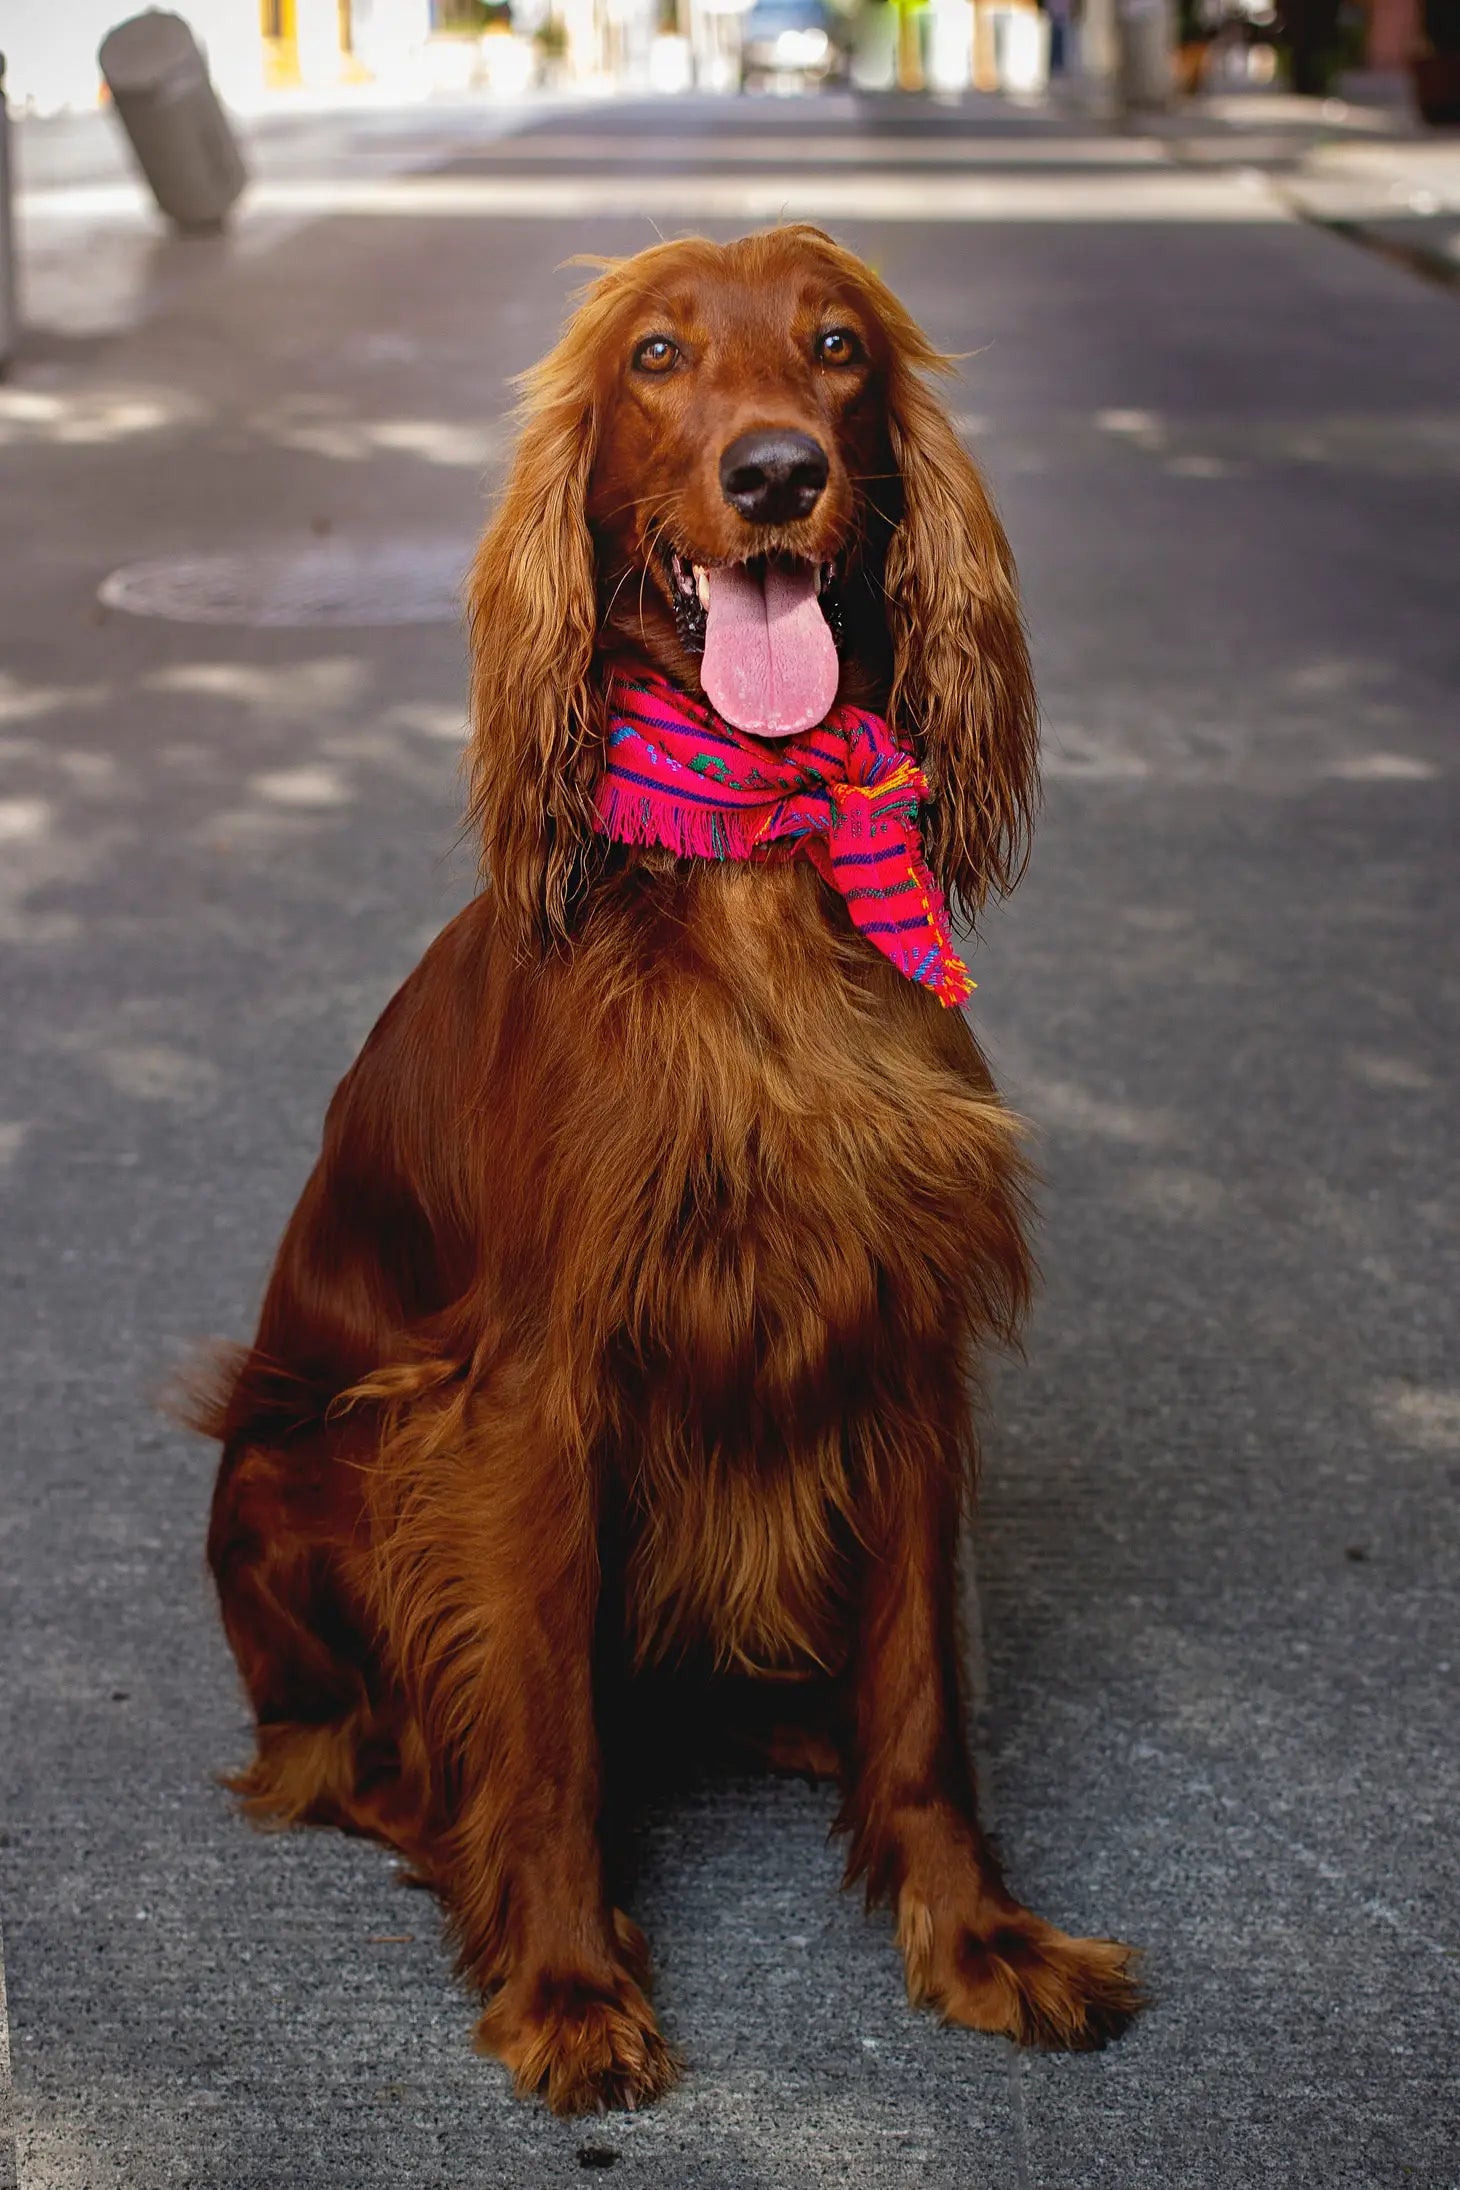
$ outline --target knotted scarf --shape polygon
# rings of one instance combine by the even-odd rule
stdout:
[[[607,764],[597,792],[597,827],[618,842],[660,845],[683,857],[783,860],[804,852],[825,881],[845,898],[854,926],[906,976],[932,990],[946,1007],[961,1006],[975,986],[952,947],[946,902],[925,863],[917,823],[919,801],[928,794],[927,778],[881,717],[851,706],[835,706],[820,727],[772,743],[739,731],[709,707],[646,668],[614,672],[610,689]]]

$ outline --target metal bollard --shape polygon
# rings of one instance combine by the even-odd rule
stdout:
[[[8,107],[5,92],[5,57],[0,53],[0,379],[6,378],[13,359],[18,337],[18,314]]]
[[[1174,25],[1168,0],[1116,0],[1117,96],[1123,110],[1162,108],[1169,104],[1173,88]]]
[[[133,152],[161,210],[184,232],[216,232],[247,182],[247,172],[231,128],[214,91],[203,56],[189,26],[177,15],[153,9],[119,24],[102,41],[97,60]]]

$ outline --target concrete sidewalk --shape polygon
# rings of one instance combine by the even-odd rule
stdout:
[[[546,117],[515,145],[471,118],[401,120],[392,153],[324,144],[220,244],[177,245],[73,168],[29,218],[52,267],[15,385],[0,392],[0,1355],[4,1368],[0,1887],[22,2190],[553,2190],[599,2170],[651,2190],[1457,2190],[1457,2126],[1457,1342],[1454,621],[1460,324],[1451,295],[1316,231],[1222,163],[1174,176],[1164,150],[1055,118],[858,105],[821,101],[663,104]],[[888,1928],[840,1893],[827,1790],[728,1776],[691,1785],[644,1817],[635,1895],[686,2087],[641,2118],[555,2123],[476,2058],[431,1903],[400,1891],[382,1854],[332,1836],[250,1834],[211,1776],[243,1755],[245,1718],[200,1562],[213,1455],[158,1417],[156,1388],[199,1337],[244,1333],[334,1084],[393,988],[473,884],[457,838],[466,663],[452,593],[507,447],[507,381],[552,338],[579,251],[633,251],[660,226],[729,232],[782,207],[822,214],[966,363],[951,401],[997,490],[1022,566],[1045,708],[1048,791],[1030,876],[979,945],[975,1023],[1039,1140],[1046,1291],[1023,1361],[994,1376],[971,1651],[988,1805],[1017,1887],[1054,1920],[1141,1943],[1155,2003],[1124,2043],[1098,2058],[1023,2057],[908,2012]]]
[[[1418,121],[1395,81],[1358,78],[1352,96],[1316,100],[1275,91],[1217,93],[1182,102],[1166,114],[1138,118],[1130,125],[1141,138],[1159,141],[1181,165],[1235,169],[1263,179],[1286,207],[1310,220],[1389,254],[1440,280],[1460,280],[1460,131],[1430,129]]]
[[[1292,203],[1308,217],[1386,249],[1442,279],[1460,281],[1460,137],[1317,146],[1286,186]]]

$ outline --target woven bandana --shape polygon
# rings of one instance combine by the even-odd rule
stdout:
[[[917,825],[918,803],[928,792],[927,779],[880,717],[850,706],[835,706],[820,727],[773,743],[740,733],[707,705],[646,668],[614,673],[610,690],[607,765],[597,792],[597,827],[618,842],[660,845],[684,857],[779,860],[804,852],[827,883],[843,895],[854,924],[906,977],[930,988],[948,1008],[965,1003],[974,985],[952,946],[946,903],[924,860]]]

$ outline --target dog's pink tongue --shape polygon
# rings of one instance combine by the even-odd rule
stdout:
[[[744,566],[721,566],[710,571],[706,638],[701,665],[702,689],[718,713],[732,725],[761,736],[786,737],[822,723],[835,700],[840,671],[834,639],[817,600],[815,567],[799,563],[790,569],[769,565],[763,581]]]

